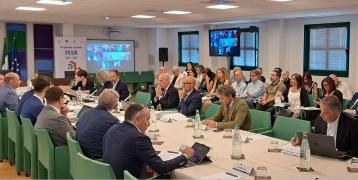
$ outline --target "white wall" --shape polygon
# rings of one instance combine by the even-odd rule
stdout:
[[[212,68],[212,70],[222,66],[226,67],[227,63],[226,58],[220,57],[210,57],[209,54],[208,29],[236,27],[245,28],[251,26],[258,26],[260,31],[259,36],[259,66],[264,68],[264,76],[268,79],[271,70],[275,67],[279,67],[292,73],[298,73],[303,74],[304,35],[304,25],[309,24],[331,23],[342,22],[351,22],[350,37],[349,73],[349,78],[341,78],[341,80],[348,82],[352,87],[354,91],[358,91],[358,83],[355,81],[358,74],[354,69],[358,69],[358,53],[356,53],[356,49],[358,49],[358,15],[352,15],[350,16],[324,17],[320,18],[302,18],[287,20],[271,20],[263,22],[246,24],[216,25],[218,26],[202,26],[190,28],[174,28],[169,30],[167,41],[171,42],[168,47],[170,52],[168,66],[178,65],[178,55],[177,51],[178,47],[178,32],[193,31],[199,31],[200,51],[200,63],[204,65]],[[319,76],[314,76],[313,79],[320,84],[321,80],[325,77]],[[248,72],[243,73],[248,77]]]

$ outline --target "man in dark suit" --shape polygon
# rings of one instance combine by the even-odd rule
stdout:
[[[160,104],[162,109],[173,109],[178,108],[179,100],[179,95],[177,89],[171,85],[170,84],[170,78],[168,74],[166,73],[159,75],[158,80],[159,82],[156,88],[155,89],[155,96],[153,101],[153,105],[156,106],[159,104]]]
[[[36,77],[33,81],[34,90],[34,94],[25,101],[22,107],[20,115],[25,118],[27,118],[31,120],[33,125],[35,125],[38,116],[44,107],[45,103],[45,94],[46,90],[50,87],[50,79],[45,76],[38,76],[40,77]]]
[[[196,91],[195,87],[196,83],[196,79],[192,76],[188,76],[183,79],[183,89],[179,94],[180,99],[179,108],[179,112],[185,115],[186,116],[191,116],[195,115],[197,109],[198,110],[199,110],[202,104],[201,95],[200,93]]]
[[[51,137],[52,141],[55,146],[62,146],[67,145],[66,133],[69,132],[73,139],[75,136],[75,130],[71,125],[69,120],[67,116],[68,111],[69,111],[67,107],[63,104],[64,100],[64,93],[59,87],[55,86],[47,89],[45,96],[47,104],[40,113],[38,117],[36,122],[35,127],[41,129],[46,129]]]
[[[0,87],[0,112],[4,118],[5,116],[6,118],[6,108],[7,108],[12,111],[15,111],[19,102],[18,97],[16,93],[15,89],[19,87],[21,80],[20,82],[20,78],[18,74],[11,72],[10,72],[6,74],[4,80],[4,85]]]
[[[351,101],[350,102],[348,109],[345,109],[344,112],[348,113],[356,117],[358,116],[358,93],[355,93],[353,96]]]
[[[358,120],[352,116],[348,114],[341,111],[341,105],[339,100],[335,95],[330,95],[322,99],[320,103],[321,103],[320,107],[321,111],[321,116],[317,117],[315,123],[314,133],[319,134],[330,136],[334,137],[336,145],[337,150],[347,152],[348,155],[354,156],[358,156]],[[294,145],[298,143],[297,137],[291,140]]]
[[[88,157],[92,159],[101,159],[103,155],[102,147],[103,143],[103,137],[108,130],[110,128],[114,125],[119,123],[119,120],[110,113],[113,109],[117,108],[119,95],[115,90],[111,89],[105,89],[98,98],[98,105],[96,108],[90,109],[82,113],[79,118],[76,124],[76,138],[79,143],[84,154]]]
[[[148,136],[144,134],[150,124],[149,120],[150,116],[148,109],[138,104],[132,104],[126,109],[125,116],[125,120],[123,123],[113,126],[109,129],[104,137],[103,152],[103,162],[110,164],[115,174],[117,179],[123,179],[123,171],[127,170],[134,176],[139,179],[147,179],[147,165],[156,172],[160,174],[164,174],[182,166],[187,163],[187,159],[193,156],[194,152],[193,148],[186,148],[183,150],[183,154],[173,159],[164,162],[157,154]]]
[[[109,76],[111,81],[109,81],[105,82],[103,87],[105,88],[112,89],[116,90],[120,96],[119,99],[120,100],[125,100],[129,95],[129,93],[127,85],[123,83],[120,79],[120,76],[119,71],[114,69],[110,71]]]

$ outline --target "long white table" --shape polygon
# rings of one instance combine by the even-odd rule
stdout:
[[[212,163],[204,164],[188,168],[175,169],[172,173],[173,178],[188,179],[195,179],[202,178],[230,170],[237,163],[244,163],[256,168],[260,166],[267,167],[267,174],[271,176],[274,179],[301,179],[299,180],[307,179],[311,180],[316,178],[323,179],[351,179],[358,180],[358,173],[348,173],[347,168],[348,162],[311,155],[311,165],[315,172],[299,172],[296,168],[299,164],[299,157],[278,153],[271,153],[267,151],[270,143],[273,138],[259,135],[256,135],[257,139],[241,146],[246,159],[244,160],[232,160],[230,156],[232,147],[232,139],[223,139],[224,132],[203,131],[204,139],[192,139],[193,128],[186,128],[187,122],[180,121],[176,121],[169,123],[157,121],[157,125],[160,131],[155,134],[160,134],[160,140],[165,142],[161,145],[154,145],[154,148],[159,151],[177,151],[182,144],[190,146],[196,142],[202,143],[210,147],[211,149],[208,155],[212,161]],[[241,136],[252,136],[256,134],[246,131],[240,131]],[[239,176],[245,179],[254,179],[254,177],[239,172]],[[277,139],[276,139],[281,147],[289,142]],[[121,120],[123,120],[123,114],[115,115]],[[92,104],[88,104],[86,105],[95,106]]]

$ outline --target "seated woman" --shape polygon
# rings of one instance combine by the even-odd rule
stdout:
[[[75,87],[72,87],[72,90],[78,90],[80,87],[83,92],[88,94],[92,93],[95,89],[94,87],[94,83],[90,81],[87,77],[87,72],[84,70],[79,70],[76,75],[75,78],[77,83]]]
[[[342,105],[343,99],[343,95],[340,91],[336,89],[336,86],[333,79],[329,77],[327,77],[323,79],[321,84],[323,92],[322,96],[318,98],[315,102],[315,105],[316,103],[318,108],[320,104],[320,99],[322,99],[327,96],[329,95],[333,95],[337,97]]]
[[[279,95],[281,99],[281,101],[287,102],[289,105],[288,109],[276,113],[276,116],[282,116],[298,118],[300,116],[301,110],[301,106],[306,107],[308,106],[308,95],[306,90],[303,86],[303,79],[301,75],[297,74],[293,74],[292,76],[291,74],[291,79],[290,84],[291,82],[291,86],[289,89],[287,98],[282,95]]]
[[[318,84],[316,82],[312,81],[312,76],[309,72],[305,72],[303,75],[304,87],[309,95],[313,95],[317,96],[318,94]]]
[[[201,94],[207,93],[210,92],[213,87],[214,83],[215,74],[212,72],[210,68],[205,68],[203,72],[202,73],[202,80],[199,85],[198,90]]]
[[[103,90],[104,88],[105,83],[109,83],[110,79],[109,78],[109,73],[107,71],[101,70],[96,73],[96,77],[98,84],[97,82],[95,89],[98,91],[94,94],[98,96]]]
[[[207,96],[207,101],[206,99],[203,103],[203,107],[205,111],[208,105],[209,104],[215,102],[216,102],[220,99],[216,96],[216,91],[219,86],[224,85],[230,85],[230,81],[229,76],[225,68],[218,68],[216,72],[216,76],[214,81],[214,85],[213,87]]]
[[[265,83],[263,83],[260,79],[261,76],[259,71],[257,70],[252,70],[250,73],[250,84],[249,82],[244,92],[245,97],[245,101],[251,110],[252,109],[254,108],[254,102],[259,100],[263,95],[264,93]]]

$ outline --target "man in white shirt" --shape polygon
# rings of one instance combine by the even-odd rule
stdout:
[[[232,86],[236,92],[236,97],[239,98],[245,98],[245,96],[246,96],[244,92],[246,88],[247,85],[246,84],[242,79],[243,75],[242,71],[235,71],[235,74],[234,74],[236,81],[232,83]]]
[[[330,77],[334,80],[336,87],[337,90],[341,91],[341,92],[343,95],[343,99],[348,100],[346,101],[351,101],[353,94],[352,88],[346,83],[342,81],[339,81],[338,77],[336,75],[332,74],[328,77]]]

